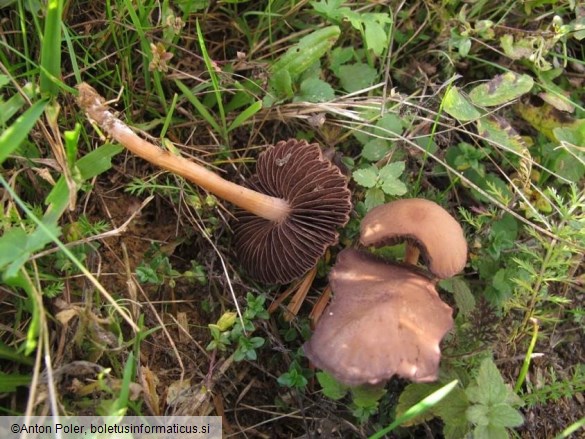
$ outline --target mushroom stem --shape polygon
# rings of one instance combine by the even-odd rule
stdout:
[[[94,121],[114,139],[135,154],[155,165],[179,175],[194,183],[217,196],[245,210],[270,221],[279,222],[286,218],[290,210],[289,203],[282,199],[261,193],[228,181],[206,168],[183,157],[174,155],[140,138],[108,109],[104,99],[90,86],[86,83],[82,83],[77,87],[79,92],[78,104],[87,114]]]
[[[406,264],[415,265],[419,262],[418,261],[420,255],[420,251],[418,247],[417,247],[411,243],[407,242],[406,245],[405,256],[404,261]]]

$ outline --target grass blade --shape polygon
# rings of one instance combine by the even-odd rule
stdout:
[[[42,114],[47,102],[46,100],[41,100],[34,104],[19,117],[17,118],[15,122],[0,135],[0,165],[12,153],[17,149],[33,127]]]
[[[250,118],[260,110],[261,110],[263,105],[261,101],[257,101],[252,104],[245,110],[240,113],[233,121],[228,128],[228,133],[242,125],[244,122]]]
[[[54,97],[58,94],[59,88],[56,82],[61,77],[61,32],[63,5],[63,0],[49,0],[47,7],[47,14],[42,45],[40,83],[41,93]]]
[[[215,119],[196,96],[192,93],[190,89],[181,82],[177,80],[175,83],[181,90],[187,99],[196,109],[206,122],[210,124],[216,132],[221,133],[221,129]]]
[[[213,86],[220,115],[222,125],[222,129],[218,131],[226,142],[228,141],[227,134],[228,132],[224,108],[222,103],[220,85],[210,57],[207,51],[199,22],[198,20],[196,23],[196,28],[200,46],[206,67],[210,76]]]

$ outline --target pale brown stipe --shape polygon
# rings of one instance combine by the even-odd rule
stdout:
[[[286,200],[290,207],[290,214],[280,222],[269,221],[242,211],[237,213],[238,223],[234,226],[236,247],[240,260],[246,271],[255,278],[266,283],[287,283],[301,276],[314,266],[329,246],[337,242],[338,236],[336,229],[347,223],[351,206],[351,194],[347,187],[347,179],[341,173],[337,167],[324,157],[318,144],[292,140],[279,142],[260,155],[257,162],[257,174],[248,180],[247,185],[256,191]]]
[[[330,275],[330,284],[334,293],[333,301],[324,312],[310,341],[304,345],[304,351],[313,364],[329,373],[345,385],[377,384],[397,375],[415,382],[429,382],[437,379],[440,356],[439,342],[453,326],[452,309],[439,298],[432,281],[415,270],[404,266],[387,263],[369,254],[348,248],[340,253]]]
[[[361,243],[366,246],[380,247],[406,241],[411,245],[418,247],[430,272],[442,279],[450,277],[462,271],[465,266],[467,258],[467,244],[461,226],[449,213],[436,203],[423,199],[402,199],[373,208],[364,218],[361,223]]]
[[[175,155],[140,138],[109,110],[103,98],[89,84],[83,83],[78,86],[79,93],[78,102],[80,107],[109,135],[135,154],[160,167],[182,176],[206,190],[248,212],[238,214],[240,221],[235,227],[238,234],[235,239],[242,264],[252,277],[266,283],[287,283],[301,276],[316,264],[327,248],[338,240],[338,235],[335,229],[347,223],[351,206],[351,195],[347,187],[347,178],[322,155],[319,145],[293,140],[280,142],[263,153],[258,159],[257,174],[250,179],[246,187],[228,181],[211,171],[183,157]]]

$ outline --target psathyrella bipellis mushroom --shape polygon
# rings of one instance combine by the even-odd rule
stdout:
[[[426,276],[412,267],[390,263],[381,260],[371,254],[352,249],[346,249],[339,254],[329,277],[334,298],[321,317],[311,338],[304,346],[304,351],[313,364],[331,374],[339,381],[347,385],[376,384],[387,380],[396,375],[418,382],[432,381],[437,379],[440,356],[439,342],[453,325],[452,309],[439,298],[433,282]]]
[[[332,302],[324,311],[310,340],[303,346],[307,357],[317,366],[330,373],[340,381],[348,385],[373,384],[382,382],[396,375],[418,382],[437,380],[440,355],[439,343],[453,324],[451,308],[441,301],[435,287],[436,279],[453,276],[463,270],[467,257],[467,244],[461,227],[449,213],[436,203],[422,199],[402,199],[376,207],[363,218],[360,230],[360,241],[363,245],[378,247],[404,241],[408,243],[405,264],[400,265],[382,260],[364,251],[346,250],[341,252],[330,274],[330,285],[334,295]],[[415,268],[418,251],[412,252],[413,247],[421,252],[430,273]]]
[[[467,243],[460,225],[444,208],[432,201],[424,199],[415,198],[411,199],[401,199],[375,207],[363,218],[360,228],[360,242],[365,246],[371,246],[378,247],[395,244],[405,240],[409,246],[418,248],[430,272],[442,279],[450,277],[460,272],[464,268],[467,258]]]
[[[89,84],[83,83],[77,87],[79,92],[78,102],[80,107],[110,136],[138,156],[158,166],[181,176],[219,197],[234,204],[250,214],[238,213],[239,221],[235,228],[237,235],[235,240],[242,264],[253,277],[265,283],[287,283],[301,276],[315,264],[329,246],[335,243],[338,237],[336,228],[345,225],[349,218],[351,203],[346,177],[322,155],[319,145],[295,140],[279,142],[262,153],[258,159],[257,174],[250,179],[246,187],[228,181],[204,167],[181,156],[175,155],[140,138],[108,109],[104,99]]]

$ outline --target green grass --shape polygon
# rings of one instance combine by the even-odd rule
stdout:
[[[583,427],[579,398],[583,390],[583,254],[585,250],[585,131],[583,19],[568,1],[513,2],[410,2],[386,5],[370,2],[276,0],[270,2],[132,1],[80,2],[57,0],[12,3],[1,8],[2,32],[0,43],[0,293],[3,303],[0,324],[2,412],[32,414],[51,412],[119,414],[214,413],[221,408],[234,434],[255,427],[261,434],[304,435],[333,420],[344,436],[380,436],[391,429],[408,438],[429,429],[454,438],[495,428],[509,436],[540,437],[529,419],[562,404],[566,411],[541,420],[552,434],[563,438]],[[338,383],[322,384],[299,348],[310,335],[309,311],[323,290],[338,251],[357,244],[361,217],[375,205],[407,196],[437,201],[461,221],[469,244],[469,260],[464,273],[442,284],[441,296],[456,310],[455,327],[443,343],[440,381],[414,385],[393,380],[372,395],[341,391]],[[232,206],[136,158],[112,143],[77,107],[75,86],[84,81],[96,88],[120,118],[147,140],[214,168],[229,180],[242,182],[254,173],[254,160],[266,145],[292,137],[315,141],[339,154],[351,183],[354,211],[337,244],[327,252],[299,315],[289,324],[278,308],[267,320],[266,308],[286,287],[259,285],[240,270],[232,245]],[[491,379],[506,385],[508,424],[479,426],[481,411],[494,402],[477,400],[474,389],[489,381],[481,365],[493,357]],[[460,384],[425,413],[408,410],[455,379]],[[91,366],[89,376],[71,377],[66,372],[80,360]],[[400,259],[403,247],[387,249],[383,254]],[[46,397],[40,398],[37,386],[48,376]],[[525,417],[521,427],[512,409]],[[181,388],[188,397],[175,397]]]

